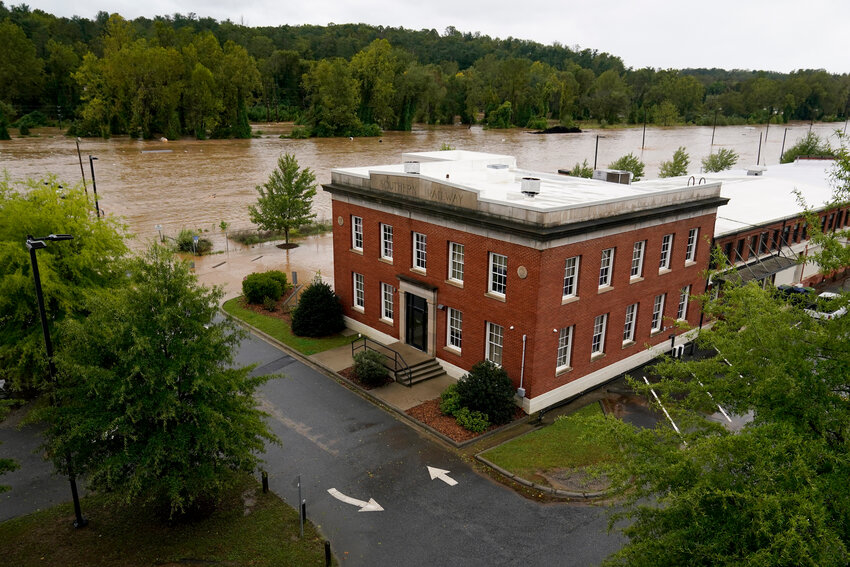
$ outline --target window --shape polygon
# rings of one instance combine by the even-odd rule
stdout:
[[[786,225],[783,229],[782,234],[780,245],[780,248],[784,246],[788,246],[790,244],[789,240],[791,227]]]
[[[417,232],[413,232],[413,267],[422,270],[426,270],[427,250],[427,239],[426,235]]]
[[[599,287],[611,286],[613,260],[614,256],[614,248],[610,248],[602,251],[599,278]]]
[[[393,307],[393,294],[394,290],[392,286],[385,283],[381,283],[382,307],[382,318],[386,320],[392,321],[394,313]]]
[[[651,332],[657,332],[662,330],[663,313],[666,294],[662,294],[655,297],[654,302],[652,316]]]
[[[353,273],[353,289],[354,307],[363,309],[365,304],[364,295],[364,275],[357,273]]]
[[[577,295],[577,289],[579,265],[579,256],[566,259],[565,266],[563,292],[563,297],[573,297]]]
[[[802,233],[801,240],[805,241],[806,239],[807,241],[808,233],[808,224],[804,223],[802,227]]]
[[[670,267],[671,252],[673,239],[673,234],[666,234],[662,240],[661,253],[659,265],[659,270],[669,269]]]
[[[727,242],[724,247],[724,253],[728,261],[732,263],[733,259],[731,255],[732,248],[732,244],[731,242]]]
[[[449,279],[458,282],[463,282],[464,274],[464,246],[465,245],[453,242],[449,242]]]
[[[771,250],[776,250],[779,241],[779,237],[780,231],[776,229],[772,231]]]
[[[573,331],[573,327],[571,326],[560,329],[558,343],[556,369],[561,370],[568,368],[570,365]]]
[[[507,256],[494,253],[490,253],[490,268],[489,291],[496,294],[505,295],[506,291],[507,277]]]
[[[631,266],[630,278],[634,278],[642,276],[643,264],[643,260],[646,241],[634,242],[633,251],[633,256]]]
[[[736,247],[736,258],[739,262],[740,261],[744,259],[743,252],[745,239],[743,239],[743,238],[738,240]]]
[[[502,326],[493,323],[487,322],[487,334],[486,355],[486,359],[501,367],[502,361],[503,339],[504,330]]]
[[[760,235],[758,252],[760,255],[765,253],[767,249],[768,236],[768,232],[762,232]]]
[[[799,240],[800,225],[801,224],[797,223],[794,225],[793,234],[793,242],[797,243]]]
[[[753,235],[750,240],[749,248],[748,249],[748,253],[750,257],[754,257],[756,255],[758,247],[758,235]]]
[[[452,308],[448,308],[447,345],[458,350],[461,350],[462,344],[462,312]]]
[[[689,231],[687,244],[686,251],[686,262],[694,262],[696,257],[696,250],[698,235],[698,228],[694,228]]]
[[[690,285],[684,287],[680,290],[680,294],[677,312],[677,320],[685,320],[687,317],[687,312],[689,297],[690,289]]]
[[[631,342],[634,341],[635,325],[638,304],[636,303],[630,305],[626,308],[623,335],[623,343]]]
[[[393,228],[391,225],[381,224],[381,255],[382,259],[393,260]]]
[[[361,217],[356,216],[352,216],[352,249],[362,251],[363,249],[363,222]]]
[[[592,337],[591,354],[592,356],[604,353],[605,332],[606,330],[608,313],[596,317],[594,321],[594,328]]]

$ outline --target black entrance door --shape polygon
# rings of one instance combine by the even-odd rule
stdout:
[[[427,303],[426,299],[410,293],[406,293],[406,343],[422,351],[427,351]]]

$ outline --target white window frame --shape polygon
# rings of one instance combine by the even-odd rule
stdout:
[[[489,268],[488,291],[493,294],[504,297],[506,294],[508,266],[508,258],[506,255],[490,252],[489,255]]]
[[[354,308],[362,310],[365,309],[365,280],[363,274],[353,272],[353,304]]]
[[[447,308],[447,337],[446,341],[447,347],[454,349],[461,353],[462,347],[462,332],[463,312],[453,308]]]
[[[607,325],[608,313],[597,316],[594,320],[594,325],[591,346],[591,357],[592,357],[604,354],[605,344],[605,336]]]
[[[666,293],[655,296],[653,306],[651,329],[651,333],[660,332],[663,328],[663,320],[664,306],[666,298]]]
[[[630,275],[631,278],[640,278],[643,274],[643,270],[644,256],[646,244],[645,240],[633,243],[633,254]]]
[[[659,270],[669,270],[671,262],[673,238],[673,233],[662,236],[661,253],[659,264]]]
[[[635,331],[638,308],[638,303],[634,303],[626,307],[625,314],[625,318],[623,336],[623,344],[634,342]]]
[[[689,230],[687,245],[686,250],[686,262],[695,262],[696,255],[696,251],[698,239],[699,228],[693,228]]]
[[[565,264],[563,288],[563,298],[577,297],[578,280],[580,261],[580,255],[565,259]]]
[[[382,317],[384,320],[392,322],[394,318],[394,288],[389,284],[382,282],[381,285],[382,311]]]
[[[487,334],[485,358],[498,366],[502,365],[503,358],[504,326],[487,321]]]
[[[427,237],[425,234],[417,232],[413,232],[413,253],[412,264],[414,269],[418,269],[424,271],[427,269]]]
[[[687,311],[689,303],[689,298],[691,286],[687,285],[680,290],[679,301],[677,311],[677,320],[686,320],[687,316]]]
[[[355,250],[362,251],[364,239],[363,230],[363,221],[362,217],[351,215],[352,227],[352,249]]]
[[[393,259],[393,226],[387,224],[381,223],[381,258],[392,261]]]
[[[572,345],[574,330],[574,326],[569,327],[561,328],[559,332],[557,353],[556,358],[556,372],[570,369]]]
[[[599,281],[599,288],[607,287],[611,285],[612,279],[615,248],[612,247],[602,250],[600,262]]]
[[[449,260],[448,279],[452,281],[462,283],[464,279],[464,260],[465,248],[463,244],[453,242],[449,242]]]

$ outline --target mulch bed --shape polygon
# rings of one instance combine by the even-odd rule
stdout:
[[[436,398],[408,409],[405,413],[414,419],[425,424],[453,440],[456,442],[464,442],[475,438],[499,427],[498,425],[492,425],[482,433],[478,433],[472,432],[458,425],[454,417],[443,415],[439,408],[440,399]],[[518,419],[526,415],[521,408],[517,408],[514,416],[514,420]]]
[[[375,386],[366,384],[358,379],[354,372],[353,366],[339,371],[338,374],[349,380],[365,390],[369,390],[380,387],[393,382],[393,378],[388,376],[387,381],[383,384]]]
[[[270,311],[261,304],[252,304],[247,302],[244,297],[241,297],[238,302],[241,307],[259,314],[280,319],[288,323],[291,329],[291,315],[289,311],[284,309],[282,304],[287,294],[283,294],[285,295],[276,303],[276,307],[274,311]]]

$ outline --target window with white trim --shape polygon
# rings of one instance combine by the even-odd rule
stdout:
[[[623,332],[623,343],[633,342],[635,333],[635,323],[636,321],[638,304],[636,303],[627,306],[625,313],[625,320]]]
[[[666,234],[662,240],[660,261],[659,264],[659,270],[666,269],[670,269],[671,249],[672,251],[673,234]]]
[[[611,286],[614,253],[614,248],[609,248],[602,251],[599,275],[599,287]]]
[[[608,314],[604,314],[596,317],[594,321],[594,326],[592,338],[591,351],[592,356],[598,355],[604,353],[605,339],[605,333],[606,331]]]
[[[687,312],[689,300],[690,290],[691,286],[689,285],[684,287],[680,290],[680,294],[677,312],[677,320],[685,320],[687,316]]]
[[[392,321],[394,317],[394,303],[393,298],[394,292],[394,288],[389,284],[381,282],[382,308],[382,318],[386,320]]]
[[[447,346],[454,348],[460,351],[462,347],[462,324],[463,316],[462,312],[453,308],[448,308],[447,317],[448,322],[447,327]]]
[[[571,359],[571,355],[573,332],[574,326],[561,328],[559,332],[556,367],[556,370],[563,370],[569,368]]]
[[[563,298],[574,297],[577,295],[577,290],[580,256],[576,256],[566,259],[565,266],[563,288]]]
[[[388,260],[393,260],[393,226],[381,223],[381,258]]]
[[[639,241],[634,243],[633,250],[633,254],[631,266],[630,277],[635,278],[643,276],[642,275],[644,254],[646,241]]]
[[[687,244],[686,253],[686,262],[694,262],[696,257],[696,251],[698,235],[698,228],[694,228],[689,230],[688,240]]]
[[[352,232],[352,249],[362,251],[363,249],[363,221],[361,217],[355,216],[351,216]]]
[[[505,295],[507,282],[507,256],[491,252],[489,260],[490,267],[488,288],[491,293],[501,295]]]
[[[453,242],[449,242],[449,279],[458,282],[463,282],[464,276],[464,246],[465,245]]]
[[[486,359],[501,367],[502,361],[503,343],[504,331],[503,327],[494,323],[487,322],[487,332],[486,355]]]
[[[427,239],[426,235],[417,232],[413,232],[413,267],[422,270],[426,270],[427,260]]]
[[[363,309],[365,305],[364,280],[364,275],[357,273],[353,273],[353,305],[358,308]]]
[[[663,316],[664,306],[666,294],[662,294],[655,297],[653,305],[651,332],[656,332],[662,330]]]

